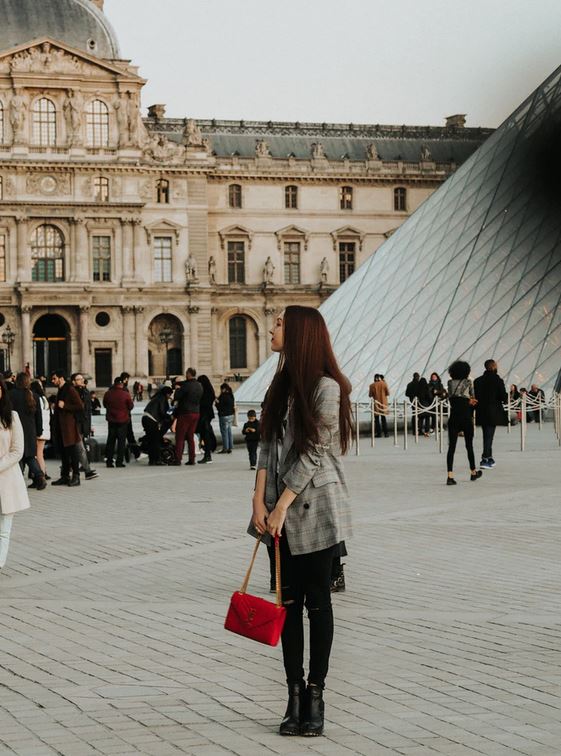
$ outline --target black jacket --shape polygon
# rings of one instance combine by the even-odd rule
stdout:
[[[476,407],[476,421],[478,425],[486,425],[490,426],[505,425],[507,421],[506,413],[502,405],[507,402],[508,396],[505,387],[504,381],[493,371],[485,371],[485,373],[474,381],[474,393],[478,403]]]
[[[252,421],[247,421],[244,425],[242,429],[242,433],[245,438],[247,444],[258,443],[260,439],[260,427],[259,420],[256,419]],[[248,432],[248,429],[253,429],[254,432]]]
[[[76,418],[79,430],[83,438],[88,438],[91,434],[92,404],[90,394],[86,387],[75,386],[75,388],[83,402],[84,408],[81,412],[76,413]]]
[[[174,402],[177,404],[175,413],[177,416],[192,413],[198,414],[200,411],[200,403],[204,389],[197,379],[185,380],[176,391],[174,397]]]
[[[145,407],[144,412],[152,417],[158,424],[162,424],[168,417],[170,406],[168,396],[164,391],[160,390],[152,397]]]
[[[228,416],[233,416],[234,412],[235,402],[233,394],[226,392],[222,392],[219,396],[217,402],[218,413],[219,417]]]
[[[36,405],[34,411],[29,409],[26,400],[26,393],[25,389],[15,388],[10,391],[10,399],[13,410],[17,412],[23,428],[24,438],[24,457],[32,457],[36,456],[37,444],[37,437],[42,435],[43,429],[41,406],[37,398],[32,393]]]
[[[214,407],[214,403],[216,399],[214,391],[207,390],[203,390],[203,392],[200,403],[200,413],[201,417],[209,422],[213,420],[215,416]]]

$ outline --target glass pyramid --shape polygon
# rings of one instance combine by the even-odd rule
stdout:
[[[353,385],[353,400],[366,400],[374,372],[385,374],[393,396],[401,396],[414,371],[427,375],[434,370],[443,376],[449,364],[458,357],[470,362],[474,375],[482,373],[485,359],[495,358],[505,382],[525,386],[535,382],[547,392],[553,390],[561,365],[561,125],[561,68],[557,69],[433,195],[319,308],[326,319],[340,364]],[[235,394],[239,402],[260,402],[276,368],[278,356],[272,355]]]

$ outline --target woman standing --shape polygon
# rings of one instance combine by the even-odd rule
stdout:
[[[216,400],[215,391],[207,375],[201,375],[198,380],[203,387],[203,393],[200,402],[200,416],[198,424],[198,430],[204,451],[204,455],[198,464],[212,463],[212,453],[216,447],[216,440],[211,423],[215,416],[213,407]]]
[[[350,511],[346,484],[340,457],[347,451],[352,433],[352,420],[349,382],[339,369],[323,317],[314,307],[290,306],[276,320],[272,332],[271,349],[280,354],[279,366],[265,399],[261,424],[261,447],[253,502],[252,533],[280,536],[283,603],[287,609],[282,639],[283,656],[289,694],[287,710],[280,726],[280,735],[321,736],[324,726],[323,692],[333,638],[333,617],[330,588],[332,562],[339,544],[351,534]],[[310,628],[310,651],[307,689],[304,682],[304,651],[303,606],[307,606]]]
[[[475,481],[482,476],[482,471],[476,469],[473,445],[474,431],[473,414],[477,401],[474,397],[473,383],[469,378],[471,368],[467,362],[456,361],[449,368],[448,394],[450,405],[450,415],[448,423],[449,446],[447,456],[447,468],[448,472],[447,485],[457,485],[453,473],[453,462],[458,435],[463,432],[466,449],[471,472],[470,480]]]
[[[12,411],[10,401],[4,380],[0,378],[0,569],[4,567],[7,559],[11,531],[14,513],[29,508],[30,504],[24,479],[19,464],[24,452],[24,442],[23,429],[17,413]]]
[[[434,372],[430,374],[430,379],[428,384],[431,401],[433,403],[436,399],[441,400],[446,399],[446,392],[444,388],[440,377],[438,373]],[[437,418],[436,406],[430,413],[430,433],[435,433]]]
[[[148,451],[149,465],[160,466],[165,464],[161,457],[161,449],[162,439],[168,427],[168,419],[170,419],[170,398],[173,392],[172,387],[163,385],[149,401],[145,407],[141,422],[146,435],[146,443]]]
[[[235,403],[233,393],[231,388],[226,382],[220,385],[220,394],[216,402],[219,416],[219,424],[223,447],[219,453],[231,453],[233,448],[233,441],[232,426],[234,418],[234,409]]]
[[[40,408],[42,419],[42,431],[37,438],[37,451],[36,456],[38,464],[45,477],[45,481],[51,478],[47,475],[44,455],[45,443],[51,439],[51,412],[49,403],[46,397],[42,383],[38,380],[34,380],[31,384],[31,389],[35,396],[36,401]]]
[[[17,412],[23,428],[24,440],[24,451],[21,463],[22,468],[27,465],[33,481],[30,487],[43,491],[47,485],[44,474],[39,465],[36,457],[37,451],[37,438],[41,436],[43,429],[42,412],[39,404],[30,388],[31,382],[30,376],[26,372],[21,372],[16,375],[15,387],[10,394],[10,399],[13,410]]]

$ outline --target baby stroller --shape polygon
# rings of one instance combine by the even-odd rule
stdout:
[[[160,444],[160,461],[166,465],[173,465],[175,462],[175,450],[173,442],[169,439],[162,436]],[[148,454],[148,447],[146,441],[146,436],[143,436],[138,439],[140,449],[143,453]]]

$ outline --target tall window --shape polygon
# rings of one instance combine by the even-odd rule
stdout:
[[[340,282],[341,284],[350,277],[355,270],[355,242],[339,242],[339,260]]]
[[[242,208],[242,189],[241,185],[237,184],[230,185],[228,190],[229,206],[232,208]]]
[[[284,280],[286,284],[300,284],[300,242],[284,242]]]
[[[402,187],[394,188],[394,211],[406,211],[407,197],[406,188]]]
[[[0,100],[0,144],[4,144],[4,107],[2,102]]]
[[[64,280],[64,241],[60,230],[55,226],[48,224],[44,224],[37,227],[31,236],[31,252],[34,263],[32,270],[32,280],[42,282],[59,282]]]
[[[246,319],[241,316],[235,316],[229,320],[230,369],[247,368],[247,326]]]
[[[34,145],[39,146],[56,146],[56,111],[54,103],[50,100],[46,98],[40,98],[34,102],[32,114],[32,140]]]
[[[172,282],[172,237],[154,237],[154,252],[153,269],[154,281],[159,282]]]
[[[88,146],[95,148],[109,147],[109,111],[107,106],[103,101],[96,99],[89,103],[86,112],[86,136]]]
[[[294,185],[289,185],[285,187],[285,208],[290,209],[298,209],[298,186]]]
[[[165,179],[158,179],[156,186],[156,197],[157,203],[162,204],[168,204],[170,198],[169,185],[169,181]]]
[[[92,241],[93,275],[93,280],[100,282],[111,280],[111,237],[106,235],[101,236],[93,236]]]
[[[351,210],[353,206],[353,188],[350,186],[344,186],[340,188],[340,209],[345,210]]]
[[[4,234],[0,234],[0,281],[5,283],[6,279],[6,237]]]
[[[100,176],[94,178],[94,194],[96,202],[109,202],[109,179],[106,177]]]
[[[230,241],[228,244],[228,283],[245,283],[245,246],[243,241]]]

